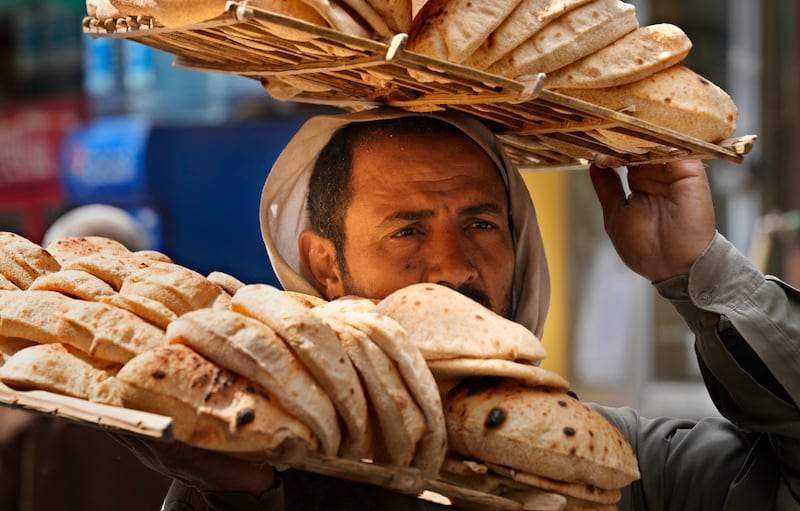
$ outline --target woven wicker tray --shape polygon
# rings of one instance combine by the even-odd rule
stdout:
[[[387,105],[415,111],[434,111],[446,108],[463,111],[483,119],[499,136],[512,159],[522,171],[585,168],[595,153],[607,154],[625,163],[661,162],[682,159],[722,159],[740,163],[756,141],[755,135],[747,135],[712,144],[641,120],[635,117],[543,89],[546,75],[531,76],[529,81],[513,80],[404,50],[407,34],[399,34],[385,42],[353,36],[236,2],[228,2],[225,13],[216,19],[175,29],[161,27],[151,18],[123,18],[101,22],[91,18],[84,19],[84,32],[91,35],[130,39],[175,55],[175,67],[240,75],[263,81],[271,77],[292,76],[301,78],[327,90],[323,92],[305,92],[292,97],[293,101],[336,106],[348,110],[361,110],[379,105]],[[634,137],[622,147],[608,140],[597,129],[608,130]]]

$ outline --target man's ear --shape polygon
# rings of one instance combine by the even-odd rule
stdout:
[[[301,259],[304,266],[314,280],[317,288],[321,290],[327,299],[337,296],[344,296],[344,291],[342,277],[338,268],[336,249],[332,241],[311,230],[304,230],[298,238],[298,246]]]

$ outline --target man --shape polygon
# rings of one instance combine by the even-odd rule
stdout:
[[[350,293],[377,299],[406,284],[423,281],[452,286],[541,335],[548,302],[549,281],[533,204],[521,178],[489,131],[475,119],[452,113],[425,116],[397,111],[376,110],[342,116],[312,118],[280,155],[263,190],[262,228],[272,264],[286,289],[321,295],[329,299]],[[642,478],[624,490],[619,510],[706,510],[799,509],[800,493],[800,293],[759,273],[715,230],[713,210],[703,166],[696,162],[680,162],[661,166],[645,165],[630,172],[631,197],[625,197],[615,173],[594,166],[590,173],[605,216],[607,231],[625,263],[652,282],[673,302],[697,336],[697,349],[706,383],[721,412],[733,421],[648,420],[627,409],[598,408],[628,437],[639,459]],[[438,507],[377,488],[290,470],[280,473],[246,462],[171,446],[169,451],[144,456],[161,471],[177,478],[164,509],[433,509]]]

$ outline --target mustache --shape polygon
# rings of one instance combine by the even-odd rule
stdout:
[[[489,296],[485,292],[469,283],[465,283],[458,286],[454,286],[447,282],[441,280],[438,284],[446,286],[479,303],[490,310],[493,310],[491,300]]]

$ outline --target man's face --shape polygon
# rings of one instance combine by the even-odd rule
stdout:
[[[358,144],[353,153],[352,200],[345,217],[344,269],[340,268],[343,294],[379,299],[402,287],[421,282],[441,283],[451,286],[506,317],[510,316],[514,258],[512,238],[509,228],[506,190],[501,177],[491,159],[474,141],[459,133],[433,137],[396,137]]]

